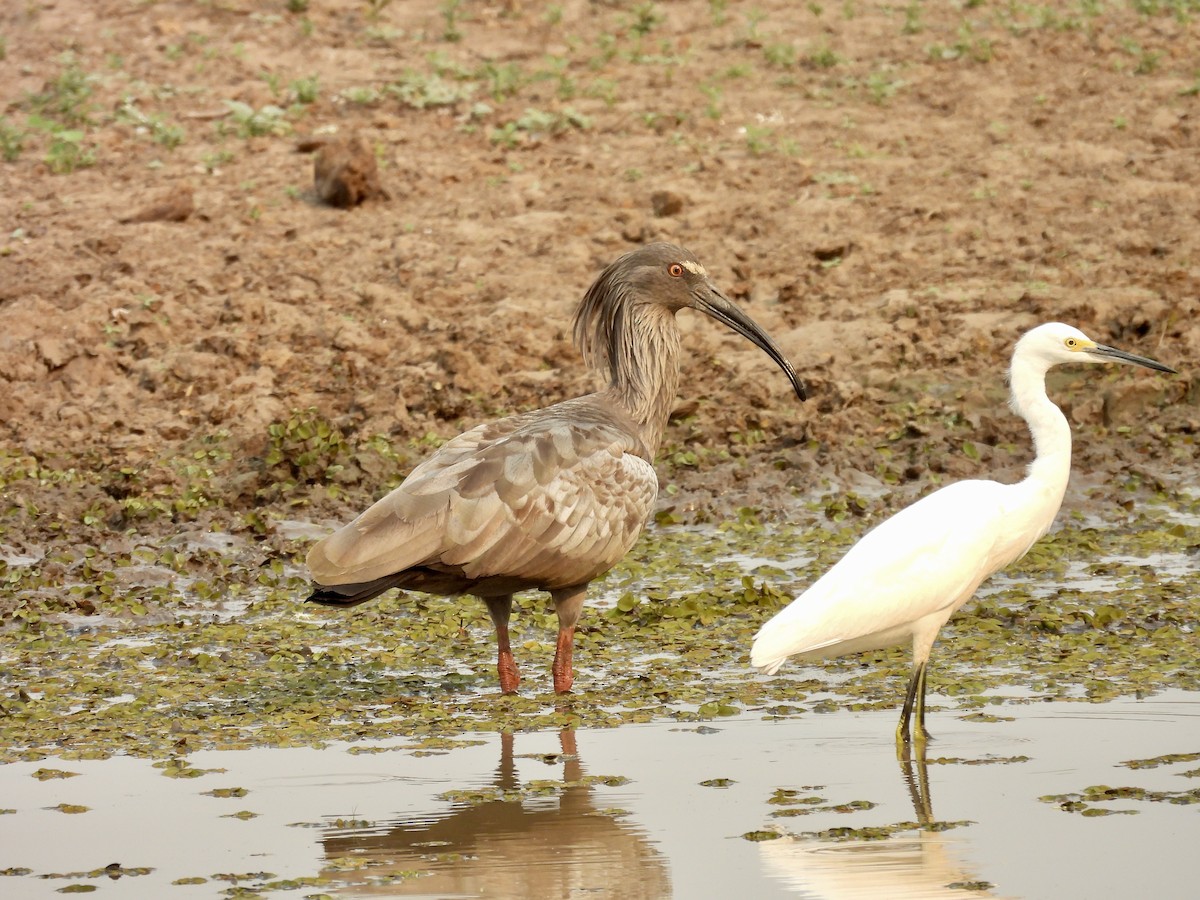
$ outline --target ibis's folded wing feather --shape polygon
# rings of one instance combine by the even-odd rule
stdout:
[[[414,470],[402,484],[353,521],[313,547],[307,560],[316,580],[324,585],[364,582],[418,566],[451,569],[471,580],[502,576],[553,588],[585,582],[608,569],[630,549],[645,523],[657,493],[658,481],[635,429],[617,414],[581,400],[480,426],[452,440]]]

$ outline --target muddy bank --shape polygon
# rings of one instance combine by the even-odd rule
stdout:
[[[1183,373],[1170,379],[1128,371],[1056,372],[1051,387],[1076,427],[1077,490],[1101,503],[1173,492],[1191,478],[1197,423],[1194,365],[1200,354],[1195,75],[1187,53],[1200,24],[1169,9],[1111,3],[1088,12],[761,3],[752,9],[708,3],[459,6],[428,2],[366,6],[156,3],[133,14],[121,3],[64,1],[0,13],[3,78],[0,269],[0,540],[10,567],[57,554],[77,569],[88,546],[101,558],[211,527],[259,539],[264,559],[289,559],[304,546],[279,521],[340,521],[392,484],[431,446],[482,419],[585,392],[596,384],[569,343],[570,311],[601,266],[651,238],[684,242],[789,353],[813,394],[801,407],[766,358],[712,323],[687,314],[684,384],[660,462],[668,521],[717,520],[744,506],[788,516],[801,498],[852,493],[848,508],[874,515],[945,479],[987,473],[1016,478],[1030,454],[1023,427],[1004,407],[1003,370],[1017,334],[1041,320],[1066,319],[1101,340],[1165,360]],[[375,155],[377,188],[350,210],[319,202],[311,155],[296,150],[312,136],[361,134]]]

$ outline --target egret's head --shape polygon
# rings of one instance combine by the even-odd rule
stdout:
[[[1014,358],[1022,357],[1046,369],[1055,365],[1076,362],[1094,363],[1119,362],[1133,364],[1160,371],[1174,373],[1174,369],[1157,361],[1096,342],[1078,329],[1062,323],[1055,322],[1041,325],[1027,332],[1018,342]]]

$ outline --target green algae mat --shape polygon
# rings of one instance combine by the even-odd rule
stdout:
[[[20,600],[0,632],[0,761],[133,755],[169,759],[198,749],[297,746],[404,735],[434,739],[474,731],[610,726],[656,720],[705,721],[748,712],[782,718],[840,710],[898,708],[908,674],[908,648],[842,658],[819,668],[788,665],[774,678],[748,668],[749,641],[760,624],[828,567],[866,527],[860,519],[811,508],[805,527],[759,521],[749,509],[723,527],[652,527],[631,555],[595,587],[577,639],[575,693],[561,698],[549,692],[555,621],[543,594],[523,594],[514,618],[514,648],[523,676],[521,695],[503,698],[496,688],[493,638],[485,607],[475,599],[393,594],[348,612],[306,606],[307,586],[298,551],[282,557],[232,535],[191,533],[157,547],[128,536],[124,548],[73,547],[36,562],[11,558],[0,566],[5,593]],[[987,584],[943,631],[932,657],[930,727],[936,737],[940,717],[1003,715],[1003,705],[1043,698],[1094,701],[1200,687],[1200,642],[1196,641],[1199,533],[1190,503],[1142,506],[1134,515],[1114,506],[1109,522],[1071,514],[1023,560]],[[74,610],[102,606],[105,615],[62,614],[54,601],[66,596]]]

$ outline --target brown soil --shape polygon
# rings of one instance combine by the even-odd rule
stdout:
[[[909,482],[892,505],[939,479],[992,472],[1014,478],[1030,455],[1022,424],[1004,408],[1003,367],[1019,332],[1044,320],[1068,320],[1098,339],[1178,366],[1175,378],[1130,370],[1059,373],[1053,391],[1076,425],[1079,483],[1167,486],[1193,471],[1200,296],[1199,19],[1175,13],[1195,3],[1063,3],[1020,10],[1007,4],[792,3],[440,2],[338,2],[30,0],[0,11],[4,145],[23,133],[21,152],[0,167],[0,474],[7,483],[0,544],[96,541],[83,527],[164,535],[213,510],[332,521],[352,513],[422,454],[428,433],[444,438],[484,418],[586,392],[596,384],[568,340],[572,307],[602,266],[641,241],[685,243],[785,349],[809,385],[811,401],[797,405],[783,376],[756,349],[696,314],[680,315],[691,356],[660,470],[679,490],[662,501],[684,520],[744,504],[780,508],[797,495],[861,493]],[[378,173],[355,169],[348,210],[320,203],[313,185],[314,156],[298,151],[359,132],[375,153]],[[158,499],[170,515],[141,516],[130,498]],[[305,426],[327,420],[341,433],[309,439]],[[383,434],[396,458],[362,447]],[[205,497],[176,503],[201,478]],[[316,461],[288,456],[317,444]],[[95,164],[72,166],[72,147]]]

